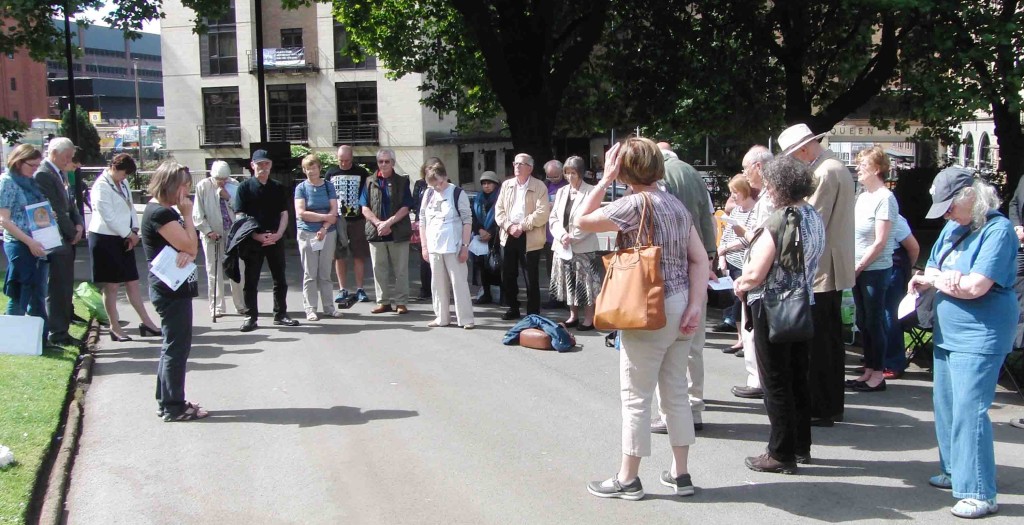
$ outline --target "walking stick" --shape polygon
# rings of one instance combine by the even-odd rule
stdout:
[[[218,290],[220,286],[219,280],[220,260],[219,253],[220,243],[219,238],[214,241],[214,254],[215,258],[214,265],[214,274],[212,296],[213,297],[212,301],[213,309],[211,313],[212,323],[216,324],[216,311],[218,303],[217,298]]]

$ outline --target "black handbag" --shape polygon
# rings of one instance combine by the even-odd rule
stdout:
[[[491,236],[492,237],[488,247],[488,253],[486,259],[486,266],[489,272],[493,274],[499,274],[501,270],[503,260],[502,255],[501,246],[496,233]]]
[[[777,291],[770,291],[766,289],[761,299],[767,320],[769,341],[773,343],[789,343],[807,341],[813,338],[814,330],[809,294],[805,285],[799,287]],[[793,273],[805,271],[804,258],[800,235],[800,225],[802,216],[797,208],[787,207],[775,212],[762,231],[769,228],[774,234],[776,249],[776,256],[773,268],[775,272],[781,272],[784,268]]]

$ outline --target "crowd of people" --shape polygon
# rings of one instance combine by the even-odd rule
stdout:
[[[997,511],[994,455],[989,410],[1003,358],[1018,345],[1018,293],[1024,286],[1024,189],[1012,203],[1010,219],[997,212],[1000,203],[993,188],[962,168],[946,168],[934,179],[929,217],[947,220],[925,263],[917,270],[920,247],[886,182],[890,161],[882,147],[865,148],[857,157],[856,178],[805,124],[796,124],[779,134],[780,155],[755,144],[742,159],[743,172],[730,179],[724,231],[717,236],[711,196],[700,174],[662,143],[634,137],[612,146],[605,155],[603,176],[593,185],[584,179],[586,164],[580,156],[544,163],[544,179],[533,176],[534,158],[516,154],[511,178],[484,171],[475,198],[451,181],[441,159],[426,159],[416,182],[397,172],[395,151],[379,149],[374,173],[354,163],[351,146],[337,150],[338,165],[325,172],[316,154],[300,160],[304,179],[291,191],[270,176],[274,165],[265,150],[252,153],[252,177],[236,183],[226,162],[216,161],[190,198],[192,178],[187,167],[167,160],[151,176],[144,213],[138,218],[126,180],[138,169],[130,155],[116,155],[91,187],[91,220],[85,225],[67,175],[76,166],[74,145],[64,137],[52,140],[46,156],[28,144],[15,148],[0,179],[0,217],[8,266],[3,292],[10,297],[7,314],[41,316],[47,344],[68,343],[75,245],[87,238],[94,282],[102,287],[111,341],[131,341],[116,311],[120,284],[140,319],[139,337],[162,336],[156,393],[159,414],[166,421],[192,421],[210,413],[185,398],[185,371],[191,344],[194,298],[198,296],[198,268],[179,282],[169,282],[153,261],[170,249],[176,266],[188,271],[203,248],[211,317],[226,316],[228,295],[245,333],[259,328],[258,285],[265,260],[273,280],[273,325],[298,326],[288,313],[285,238],[294,211],[305,319],[338,318],[356,302],[376,301],[371,314],[408,313],[410,244],[420,249],[420,298],[432,300],[432,328],[455,324],[467,330],[475,327],[474,305],[500,304],[506,322],[523,317],[519,280],[525,281],[525,314],[541,314],[541,259],[548,261],[549,304],[563,304],[569,314],[554,313],[568,330],[594,331],[595,307],[604,276],[598,232],[616,232],[620,247],[648,238],[659,250],[666,325],[656,330],[619,330],[622,431],[621,463],[614,477],[587,484],[592,495],[636,500],[645,495],[637,473],[642,458],[651,455],[651,433],[667,433],[674,459],[659,481],[683,497],[695,493],[688,469],[689,450],[703,424],[703,351],[707,320],[708,281],[729,276],[736,296],[713,331],[737,333],[736,343],[722,351],[743,356],[747,381],[731,390],[738,397],[764,400],[770,428],[766,452],[745,458],[748,469],[790,475],[812,460],[812,427],[828,427],[843,421],[845,392],[878,393],[903,374],[906,361],[897,306],[906,294],[934,295],[934,406],[940,470],[928,483],[953,492],[957,517],[980,517]],[[857,378],[846,379],[846,350],[842,338],[842,291],[852,289],[865,363]],[[59,235],[55,245],[46,246],[33,235],[35,216],[25,208],[47,202]],[[160,322],[153,322],[142,299],[134,249],[141,243],[149,266],[149,296]],[[629,189],[624,197],[604,204],[606,194],[618,181]],[[373,271],[374,297],[364,290],[367,257]],[[354,282],[348,279],[348,259],[352,260]]]

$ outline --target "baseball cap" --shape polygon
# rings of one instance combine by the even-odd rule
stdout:
[[[271,161],[266,150],[260,149],[255,151],[254,150],[251,160],[256,163],[267,161]]]
[[[948,210],[954,198],[959,191],[973,184],[973,175],[971,171],[960,167],[950,167],[944,169],[937,174],[929,191],[932,196],[933,203],[926,214],[926,218],[933,219],[942,217]]]

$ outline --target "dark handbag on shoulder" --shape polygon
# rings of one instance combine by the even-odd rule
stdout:
[[[761,300],[767,320],[769,341],[773,343],[789,343],[807,341],[813,338],[814,330],[809,294],[805,285],[775,292],[766,288]],[[776,255],[772,268],[773,272],[781,272],[784,268],[793,273],[805,271],[803,248],[801,243],[800,224],[803,218],[797,208],[788,207],[777,210],[766,222],[766,226],[756,233],[751,245],[767,230],[773,234],[776,247]]]
[[[487,256],[486,257],[486,264],[487,270],[493,274],[497,274],[500,273],[503,261],[500,242],[497,234],[493,234],[489,243]]]

